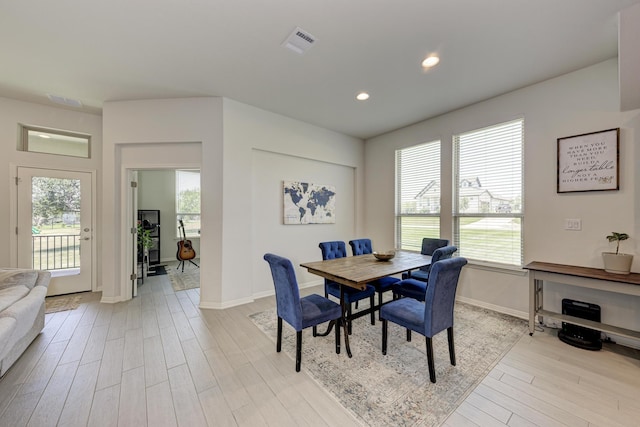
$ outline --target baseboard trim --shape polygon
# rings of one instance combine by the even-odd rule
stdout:
[[[225,302],[224,303],[212,302],[201,301],[198,307],[202,309],[209,309],[222,310],[242,305],[249,303],[254,302],[254,297],[246,297],[248,298],[243,298]]]
[[[102,296],[100,302],[103,303],[109,304],[113,304],[124,301],[125,300],[120,297],[108,297]]]
[[[526,320],[528,320],[529,316],[528,312],[510,309],[509,308],[492,304],[486,302],[465,297],[457,297],[456,299],[461,302],[476,306],[497,312]]]

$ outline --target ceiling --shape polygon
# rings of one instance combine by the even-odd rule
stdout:
[[[67,108],[99,114],[104,101],[184,97],[221,96],[359,138],[365,139],[617,56],[618,11],[640,2],[640,0],[329,0],[137,0],[89,1],[85,0],[23,1],[0,0],[0,96],[54,105],[46,95],[54,95],[80,101],[84,106]],[[281,45],[297,26],[315,37],[315,43],[302,56]],[[427,72],[419,64],[431,53],[440,54],[441,63]],[[355,95],[365,89],[372,97],[366,102],[355,101]]]

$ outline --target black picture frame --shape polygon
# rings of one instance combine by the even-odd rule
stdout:
[[[596,191],[612,191],[619,190],[619,150],[620,128],[615,128],[601,131],[559,138],[557,140],[557,193]]]

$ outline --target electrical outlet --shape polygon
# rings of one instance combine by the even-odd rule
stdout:
[[[582,219],[579,218],[575,219],[565,219],[565,230],[576,231],[581,231],[581,220]]]

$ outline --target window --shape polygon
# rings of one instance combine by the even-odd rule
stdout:
[[[458,248],[458,254],[472,260],[494,264],[504,264],[521,267],[523,258],[522,226],[523,222],[523,133],[524,119],[517,120],[454,136],[454,184],[454,230],[454,241]]]
[[[23,151],[52,154],[86,158],[90,158],[90,143],[91,139],[90,135],[73,132],[21,125],[21,136],[19,149]]]
[[[430,237],[438,238],[440,234],[440,141],[434,141],[396,151],[396,238],[397,246],[402,249],[420,251],[423,237]]]
[[[200,237],[200,171],[196,170],[176,170],[176,223],[179,224],[179,220],[183,221],[186,237]],[[182,233],[180,229],[176,229],[177,235],[180,239]]]

